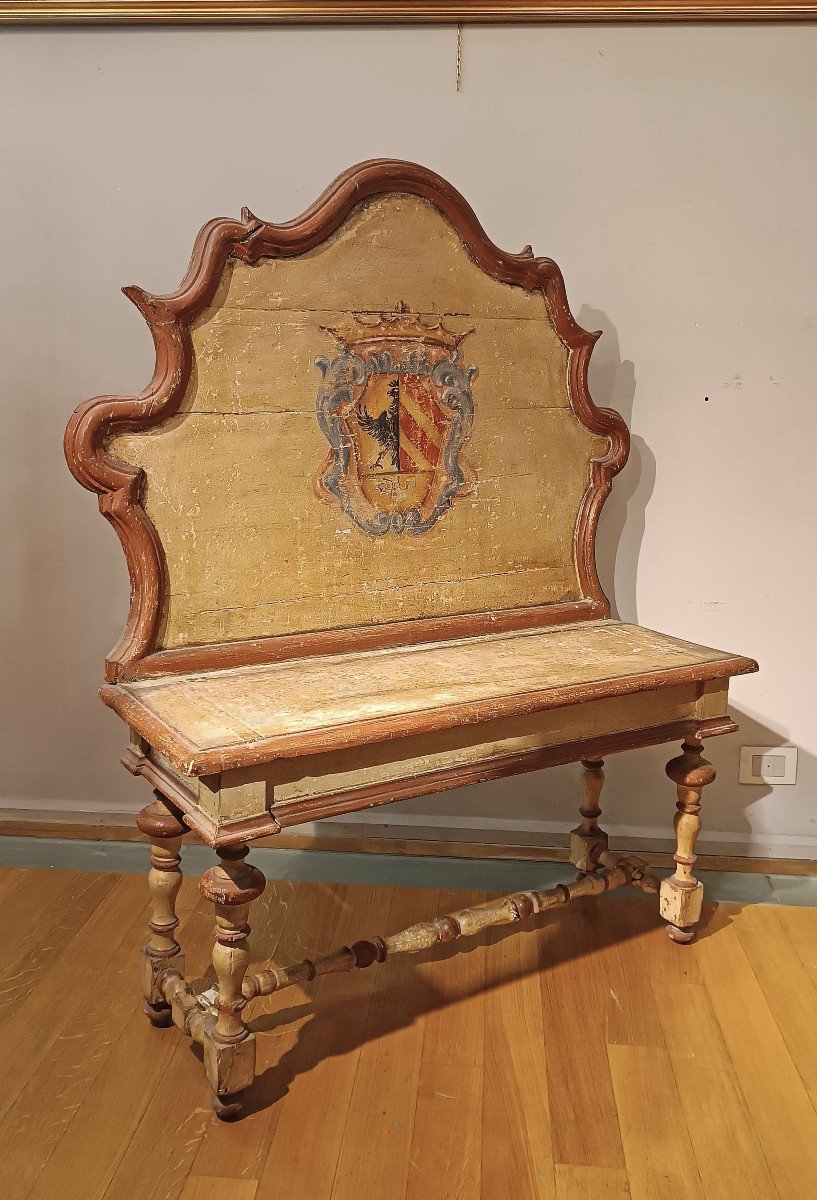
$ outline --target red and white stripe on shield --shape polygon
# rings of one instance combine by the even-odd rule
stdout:
[[[416,473],[432,471],[436,468],[446,437],[446,416],[436,397],[434,388],[428,376],[424,375],[408,374],[400,377],[399,413],[399,471],[407,473]]]

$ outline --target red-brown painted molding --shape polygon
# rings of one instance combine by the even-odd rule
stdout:
[[[384,646],[506,629],[571,620],[609,616],[610,609],[596,573],[594,544],[598,519],[614,475],[625,463],[629,447],[628,427],[616,412],[594,406],[586,383],[589,358],[598,334],[581,330],[571,315],[560,269],[548,258],[535,258],[528,246],[519,255],[503,252],[490,241],[466,200],[438,174],[412,163],[375,159],[347,170],[299,218],[281,225],[267,224],[245,208],[239,221],[221,217],[206,224],[196,240],[189,268],[178,290],[167,296],[152,295],[135,286],[123,289],[146,319],[154,340],[156,360],[152,381],[137,396],[99,396],[81,405],[72,416],[65,434],[65,453],[70,470],[82,485],[98,494],[101,513],[114,525],[125,552],[131,580],[131,604],[125,630],[106,661],[106,677],[110,682],[178,669],[192,671],[310,654],[310,634],[156,652],[156,645],[166,584],[166,570],[161,542],[142,504],[143,470],[113,459],[105,447],[115,433],[146,430],[171,418],[180,406],[193,364],[190,326],[214,296],[229,257],[247,262],[302,255],[332,235],[360,202],[380,194],[409,193],[431,202],[459,233],[475,262],[497,281],[544,293],[556,331],[568,350],[568,389],[573,412],[589,432],[610,437],[609,453],[594,461],[575,531],[575,555],[583,604],[548,605],[433,620],[395,622],[366,629],[322,631],[313,636],[322,653],[342,652],[363,638],[368,646]]]

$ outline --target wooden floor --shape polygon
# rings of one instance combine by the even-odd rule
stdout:
[[[230,1126],[212,1119],[200,1060],[177,1030],[152,1030],[143,1016],[136,981],[136,953],[145,920],[146,883],[139,876],[8,869],[0,871],[5,956],[0,989],[0,1197],[70,1200],[434,1200],[560,1200],[814,1198],[817,1183],[817,909],[770,906],[709,905],[700,939],[692,948],[671,945],[651,903],[638,898],[582,901],[521,930],[496,929],[457,952],[396,960],[261,1000],[251,1009],[259,1047],[259,1074],[246,1118]],[[256,958],[296,959],[484,898],[482,894],[343,885],[273,883],[254,908]],[[188,879],[179,898],[189,975],[206,971],[213,915]]]

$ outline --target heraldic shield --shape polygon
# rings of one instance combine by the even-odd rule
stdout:
[[[478,369],[459,365],[459,345],[473,330],[458,334],[445,328],[441,318],[421,318],[400,305],[393,313],[355,314],[346,327],[326,329],[335,337],[341,352],[331,362],[323,356],[315,361],[324,378],[317,399],[317,419],[331,449],[317,482],[318,494],[339,506],[365,533],[378,536],[389,532],[423,534],[450,508],[455,497],[471,486],[472,474],[461,460],[461,451],[470,436],[473,419],[472,384]]]

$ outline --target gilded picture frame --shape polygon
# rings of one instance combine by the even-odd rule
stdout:
[[[613,0],[527,0],[526,4],[509,0],[301,0],[0,0],[0,24],[12,25],[77,24],[131,25],[146,24],[297,24],[318,23],[423,24],[555,22],[802,21],[817,19],[817,0]]]

